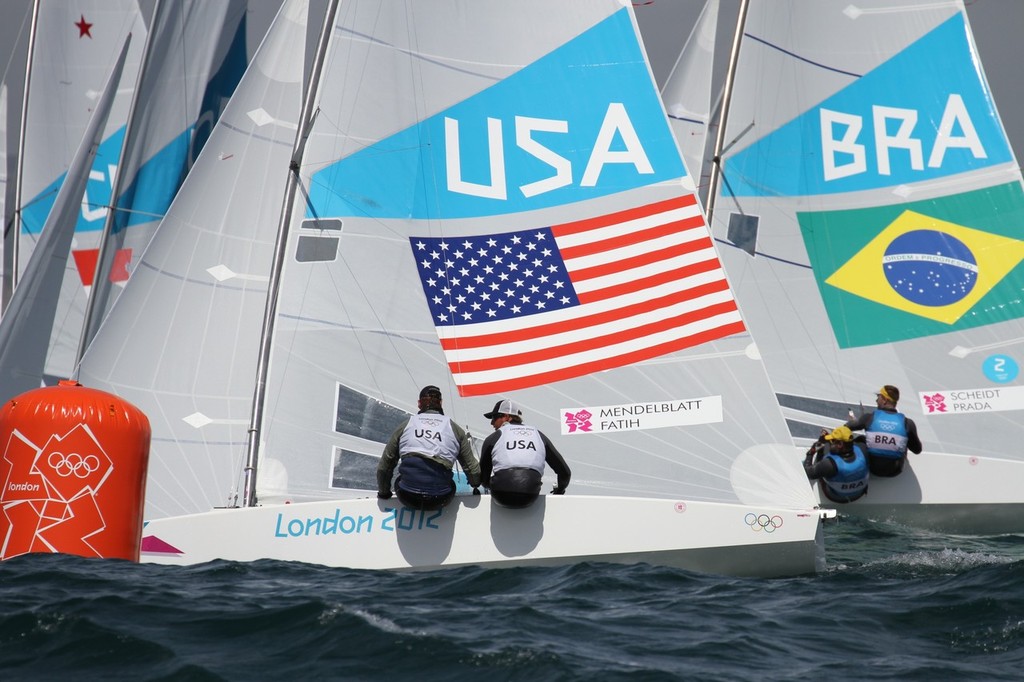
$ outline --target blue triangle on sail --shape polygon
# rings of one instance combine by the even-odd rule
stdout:
[[[958,13],[884,63],[808,111],[726,160],[725,170],[732,192],[738,196],[798,196],[866,190],[934,179],[1011,161],[1012,154],[973,50],[962,13]],[[875,128],[877,117],[885,118],[884,127]],[[945,122],[945,135],[939,135]]]
[[[545,56],[477,94],[314,173],[309,193],[308,217],[370,216],[374,217],[453,218],[493,215],[537,209],[598,197],[686,175],[642,51],[636,39],[628,10],[623,9]]]

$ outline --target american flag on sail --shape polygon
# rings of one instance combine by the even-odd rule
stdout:
[[[462,396],[500,393],[571,378],[642,361],[744,331],[744,327],[695,197],[691,194],[573,223],[472,237],[410,238],[421,281],[445,356]]]

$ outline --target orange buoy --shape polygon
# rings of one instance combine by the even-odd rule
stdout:
[[[63,553],[138,561],[143,521],[144,493],[151,432],[148,419],[138,408],[113,395],[67,380],[53,386],[30,390],[10,400],[0,408],[0,504],[0,560],[28,553]]]

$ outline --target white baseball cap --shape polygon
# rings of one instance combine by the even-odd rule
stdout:
[[[492,411],[483,415],[491,421],[501,415],[505,415],[522,416],[522,411],[519,405],[508,399],[504,399],[497,401]]]

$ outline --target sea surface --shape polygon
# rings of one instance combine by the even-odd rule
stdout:
[[[249,563],[216,562],[185,568],[55,555],[27,555],[0,563],[0,680],[470,680],[539,682],[545,680],[1024,680],[1024,536],[961,538],[924,533],[889,524],[843,518],[825,527],[829,567],[817,575],[783,579],[735,579],[659,567],[585,563],[563,568],[461,569],[408,574],[344,570],[272,561]]]

